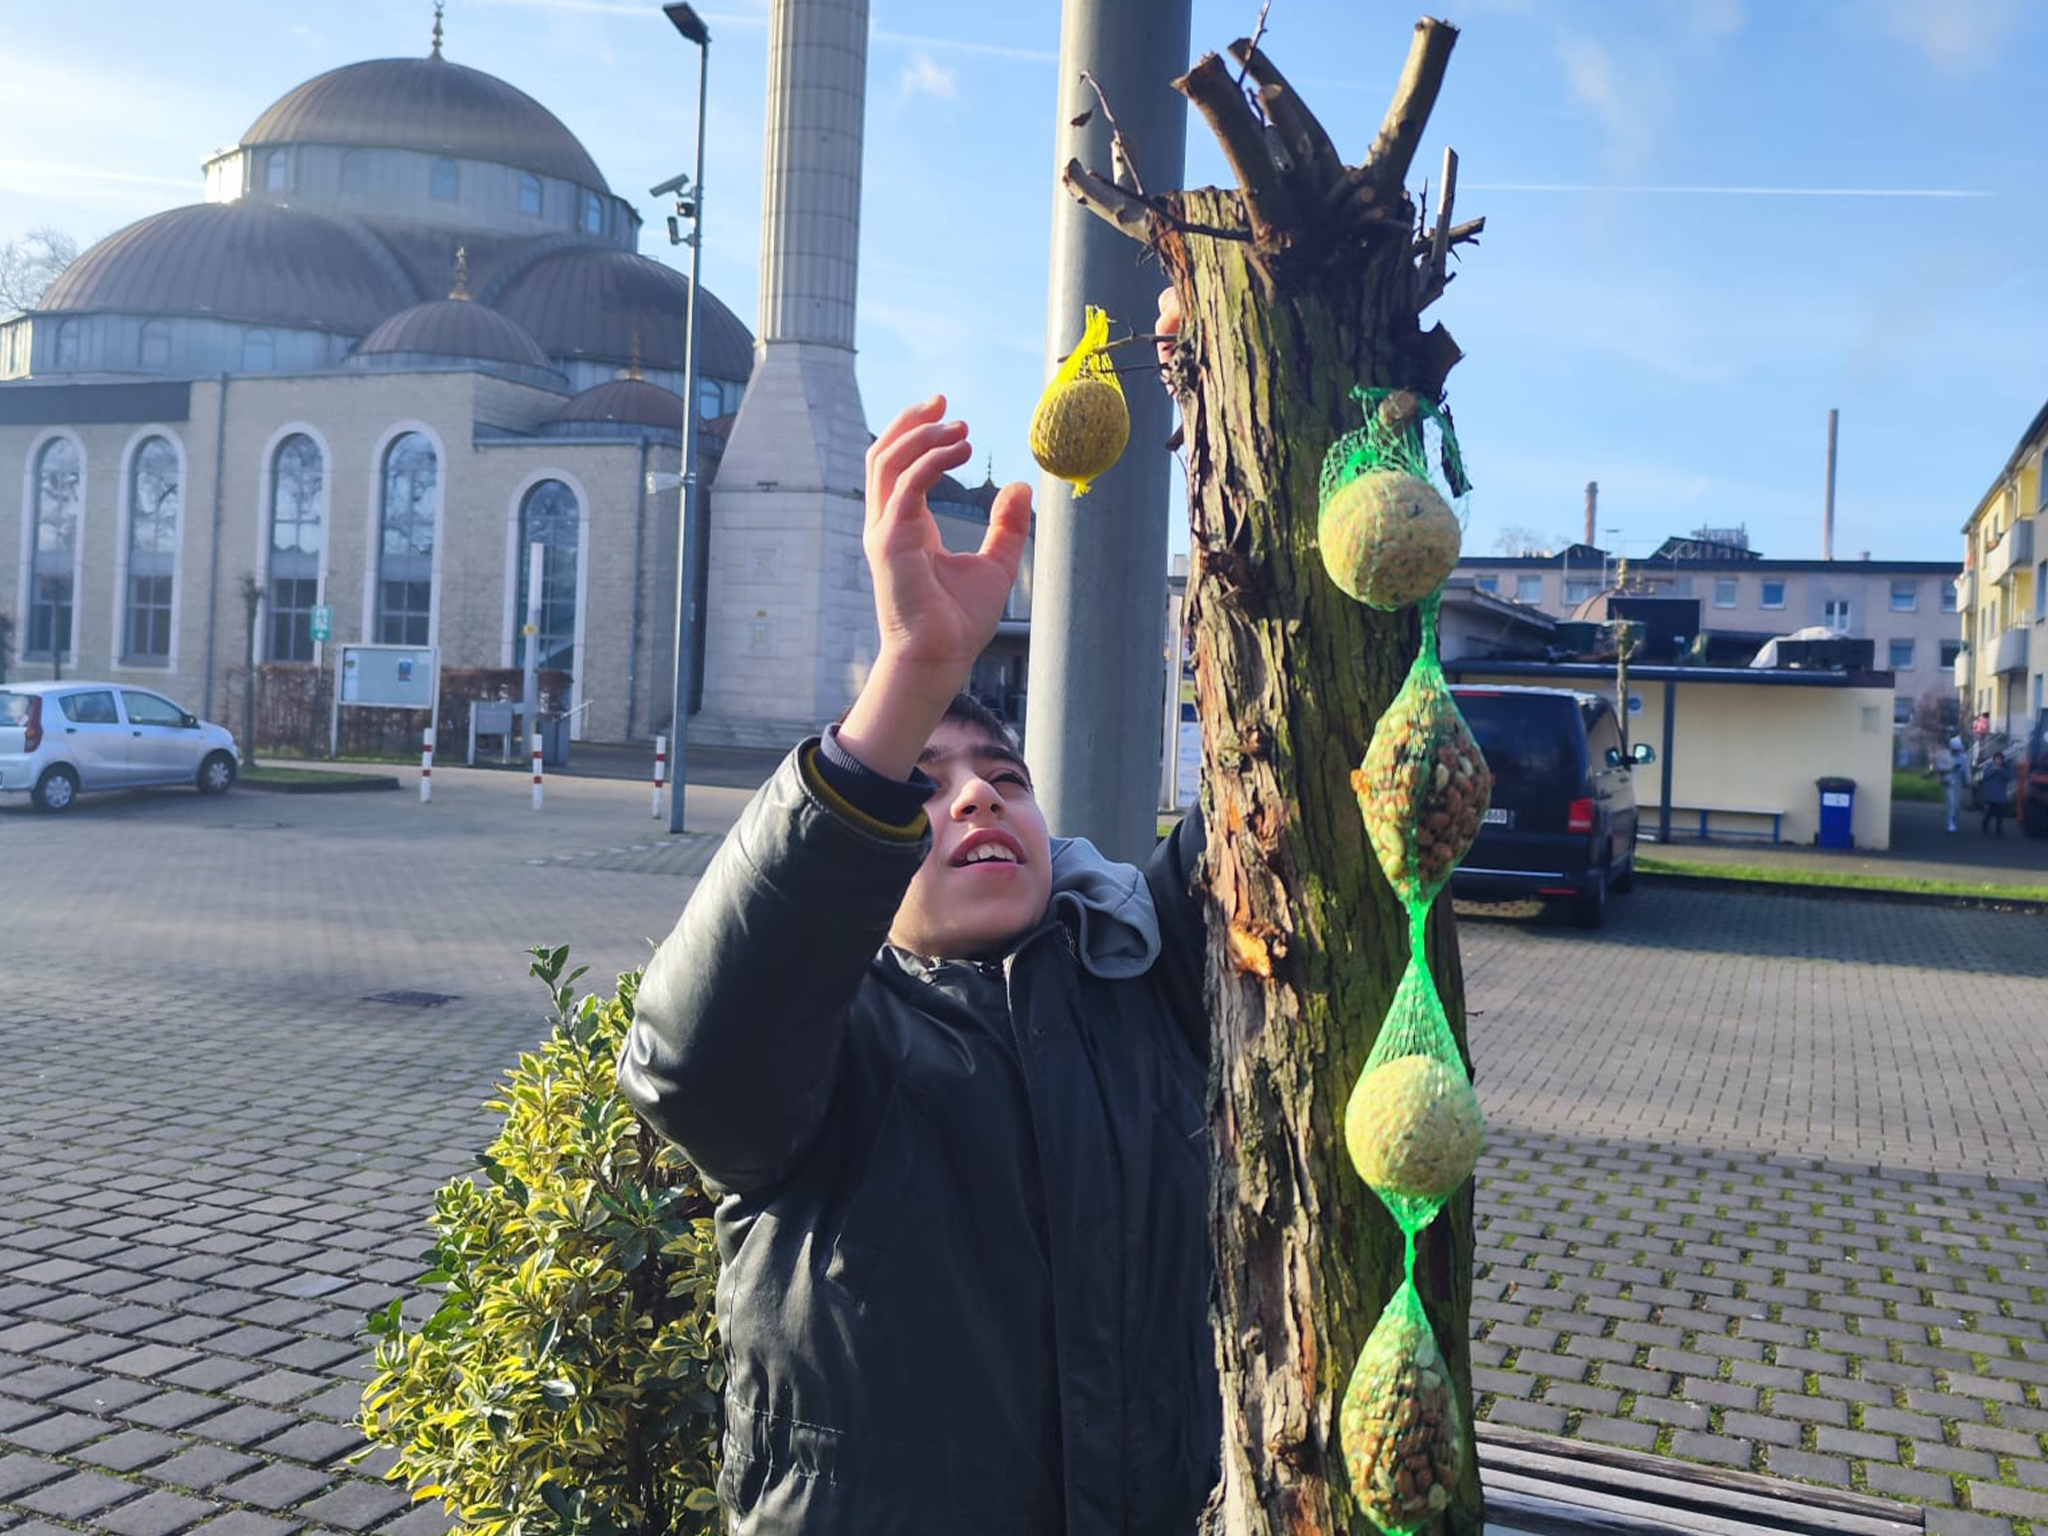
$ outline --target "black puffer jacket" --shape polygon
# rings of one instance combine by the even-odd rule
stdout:
[[[886,929],[930,842],[849,817],[816,773],[813,742],[786,761],[745,812],[647,970],[620,1075],[626,1092],[719,1189],[720,1309],[730,1367],[721,1493],[740,1536],[984,1535],[1187,1536],[1214,1477],[1220,1429],[1210,1333],[1200,911],[1188,892],[1198,825],[1163,843],[1146,871],[1106,863],[1085,842],[1055,842],[1053,913],[1000,963],[926,961],[885,945]]]

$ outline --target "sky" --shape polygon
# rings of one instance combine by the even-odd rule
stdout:
[[[1754,549],[1781,559],[1821,555],[1827,415],[1840,411],[1834,555],[1960,561],[1960,531],[2048,392],[2048,131],[2039,118],[2038,60],[2048,55],[2048,7],[2033,0],[1467,0],[1437,13],[1462,29],[1410,188],[1435,175],[1445,144],[1460,155],[1457,215],[1488,220],[1428,320],[1443,320],[1467,354],[1447,383],[1472,481],[1466,549],[1493,554],[1511,527],[1566,542],[1583,534],[1586,482],[1600,483],[1595,542],[1635,557],[1692,528],[1746,528]],[[1059,5],[872,0],[856,366],[871,427],[911,401],[943,389],[998,480],[1035,479],[1025,435],[1042,382],[1056,126],[1087,102],[1058,69]],[[142,217],[202,198],[200,164],[302,80],[358,59],[426,53],[432,0],[85,1],[79,8],[0,0],[7,86],[0,93],[0,241],[52,225],[88,244]],[[697,58],[649,0],[448,0],[445,56],[504,78],[551,108],[643,215],[642,253],[688,270],[646,189],[693,164]],[[706,146],[704,287],[756,323],[767,0],[699,3],[712,37]],[[1363,158],[1400,70],[1418,9],[1411,0],[1270,0],[1263,43],[1351,161]],[[1224,49],[1256,24],[1259,0],[1193,0],[1193,53]],[[1187,185],[1229,180],[1204,123],[1189,114]]]

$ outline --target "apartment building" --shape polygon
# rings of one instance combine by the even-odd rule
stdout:
[[[2048,547],[2036,547],[2035,527],[2048,486],[2042,458],[2048,451],[2048,405],[2027,427],[2011,456],[1963,524],[1964,568],[1957,580],[1960,635],[1965,645],[1955,679],[1966,717],[1989,716],[1989,730],[2022,739],[2044,706],[2044,676],[2048,669]]]
[[[1895,675],[1894,724],[1908,724],[1921,696],[1953,691],[1962,639],[1958,613],[1960,565],[1955,561],[1827,560],[1770,559],[1749,548],[1744,531],[1710,530],[1668,539],[1649,557],[1624,562],[1612,552],[1581,542],[1551,555],[1467,556],[1456,566],[1477,588],[1566,620],[1623,581],[1634,595],[1697,598],[1703,625],[1716,636],[1753,636],[1757,644],[1815,626],[1874,641],[1873,665]]]

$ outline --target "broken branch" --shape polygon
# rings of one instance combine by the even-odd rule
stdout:
[[[1083,70],[1079,77],[1093,92],[1103,115],[1111,130],[1112,163],[1114,184],[1121,189],[1144,196],[1144,188],[1128,143],[1099,84],[1088,70]]]
[[[1070,159],[1062,174],[1062,182],[1082,205],[1130,237],[1145,243],[1151,243],[1155,214],[1147,202],[1083,167],[1079,159]]]
[[[1431,17],[1417,22],[1408,58],[1380,129],[1369,152],[1367,164],[1381,190],[1392,196],[1404,183],[1441,84],[1458,32],[1454,26]]]
[[[1230,44],[1230,52],[1260,86],[1259,95],[1270,121],[1279,132],[1295,164],[1298,184],[1305,184],[1321,192],[1339,179],[1345,167],[1326,131],[1287,80],[1257,46],[1257,35],[1250,39],[1240,39]]]
[[[1244,193],[1254,239],[1263,245],[1274,231],[1292,228],[1293,201],[1266,143],[1264,133],[1216,54],[1210,52],[1173,85],[1193,102],[1213,129]]]

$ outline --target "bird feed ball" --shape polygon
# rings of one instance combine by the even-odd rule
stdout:
[[[1092,481],[1115,464],[1127,445],[1131,421],[1121,387],[1098,378],[1084,376],[1052,384],[1041,399],[1030,427],[1029,446],[1035,460],[1047,473],[1071,482],[1084,494]]]
[[[1345,1113],[1346,1142],[1354,1163],[1365,1182],[1375,1189],[1416,1199],[1447,1200],[1474,1171],[1483,1138],[1483,1119],[1479,1101],[1463,1071],[1431,1055],[1398,1056],[1364,1073],[1351,1094]]]
[[[1318,535],[1324,564],[1334,582],[1350,597],[1373,608],[1391,611],[1416,603],[1439,587],[1456,566],[1462,537],[1456,515],[1429,481],[1402,471],[1376,470],[1361,474],[1336,489],[1321,504]]]

